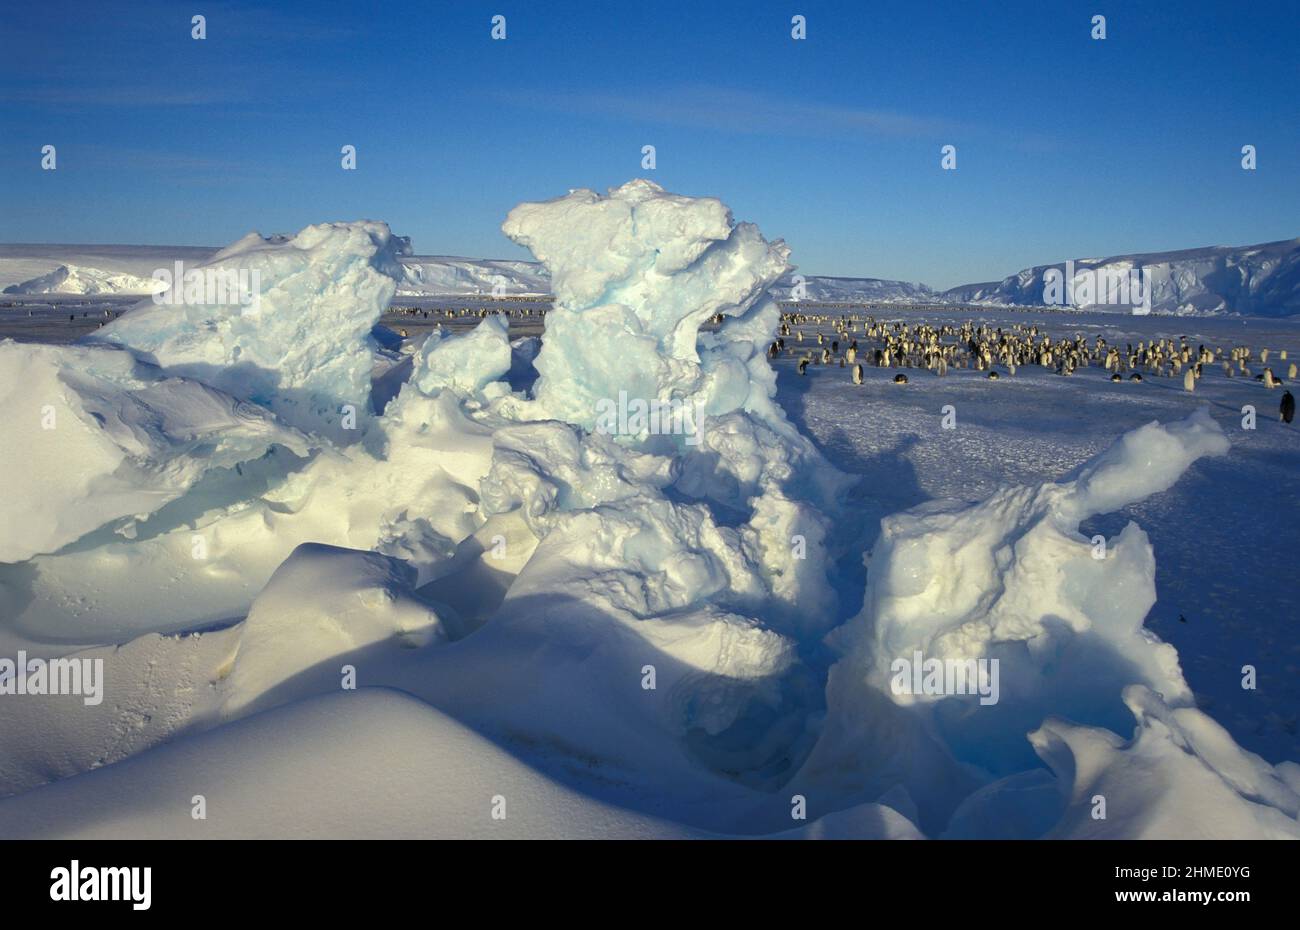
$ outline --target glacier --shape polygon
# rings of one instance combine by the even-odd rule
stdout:
[[[1044,306],[1048,273],[1074,267],[1076,276],[1091,275],[1100,281],[1139,274],[1151,291],[1151,309],[1158,314],[1284,318],[1300,315],[1300,238],[1251,245],[1206,247],[1099,257],[1069,257],[1024,269],[1000,279],[939,289],[922,283],[881,278],[816,275],[788,270],[767,289],[775,300],[806,304],[875,304],[905,306],[980,305],[1028,308]],[[201,267],[220,251],[212,248],[186,247],[17,245],[0,244],[0,282],[6,295],[147,295],[160,289],[152,275],[181,261],[188,267]],[[399,298],[548,298],[553,289],[546,265],[528,261],[403,254],[398,257],[400,272],[395,293]],[[1129,305],[1092,304],[1092,310],[1129,313]]]
[[[124,690],[81,718],[40,701],[0,713],[0,833],[29,836],[100,835],[70,811],[118,811],[129,834],[191,836],[188,819],[136,800],[217,772],[229,811],[223,835],[286,835],[314,821],[325,835],[488,835],[477,787],[492,784],[524,814],[498,836],[1047,837],[1300,836],[1300,765],[1270,763],[1244,750],[1194,702],[1175,649],[1142,626],[1155,597],[1155,552],[1136,523],[1100,543],[1080,531],[1086,520],[1159,493],[1229,444],[1209,413],[1137,429],[1055,482],[999,489],[977,501],[933,501],[884,518],[870,547],[839,520],[851,485],[783,411],[765,351],[781,319],[772,290],[790,271],[788,246],[733,218],[721,200],[675,195],[639,179],[603,194],[585,189],[513,209],[502,230],[537,256],[556,296],[539,346],[510,343],[506,318],[491,314],[465,334],[435,330],[410,358],[410,373],[383,404],[374,397],[375,323],[406,278],[410,244],[379,222],[320,223],[287,237],[248,236],[210,257],[206,267],[259,271],[258,307],[144,302],[74,347],[0,346],[0,394],[18,414],[0,421],[4,466],[23,483],[0,520],[0,639],[16,648],[102,658]],[[918,652],[939,659],[997,659],[1003,675],[1000,701],[899,693],[891,685],[892,661]],[[692,436],[639,424],[597,429],[599,405],[622,396],[690,405],[701,413]],[[859,605],[842,600],[855,561],[867,566]],[[335,761],[328,777],[307,778],[301,766],[327,749]],[[794,794],[808,800],[808,824],[790,821]],[[519,367],[537,372],[530,391],[510,386]]]
[[[1150,296],[1150,310],[1181,315],[1239,314],[1244,316],[1285,317],[1300,314],[1300,238],[1240,247],[1219,246],[1163,252],[1138,253],[1100,258],[1069,259],[1075,275],[1092,274],[1099,280],[1140,273]],[[939,301],[967,304],[1039,306],[1045,303],[1048,272],[1067,268],[1066,261],[1026,268],[999,281],[957,286],[938,294]],[[1108,307],[1104,303],[1091,308],[1129,312],[1129,306]]]

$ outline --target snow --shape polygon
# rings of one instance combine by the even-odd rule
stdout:
[[[8,477],[8,492],[0,500],[0,562],[21,562],[37,554],[54,552],[100,527],[119,521],[114,531],[123,536],[134,535],[136,523],[197,485],[209,473],[262,457],[276,445],[303,455],[309,443],[301,433],[277,422],[269,413],[194,381],[169,377],[123,352],[89,347],[61,348],[21,345],[0,341],[0,401],[11,414],[0,420],[0,467]]]
[[[533,262],[498,260],[481,260],[453,257],[409,257],[402,260],[404,275],[397,292],[399,297],[427,295],[493,295],[498,296],[543,295],[549,293],[549,280],[541,266]]]
[[[1150,290],[1150,309],[1160,312],[1194,315],[1223,313],[1277,317],[1300,314],[1300,297],[1296,290],[1297,271],[1300,267],[1300,238],[1240,247],[1213,247],[1073,260],[1076,280],[1086,276],[1105,281],[1105,275],[1140,273],[1143,287]],[[1062,274],[1068,266],[1066,258],[1054,263],[1027,268],[1000,281],[958,286],[940,294],[939,301],[1037,306],[1044,304],[1045,278],[1051,268]],[[1112,306],[1101,300],[1078,302],[1096,309],[1129,313],[1129,306]]]
[[[356,349],[373,345],[369,333],[391,300],[402,271],[396,257],[410,245],[392,237],[385,223],[358,222],[311,225],[290,238],[249,235],[221,251],[196,271],[218,270],[247,275],[256,288],[254,303],[213,302],[211,295],[175,304],[146,301],[86,338],[88,342],[121,346],[168,372],[205,382],[238,398],[267,406],[289,425],[326,433],[337,441],[345,439],[344,406],[360,411],[368,404],[371,364],[369,354]]]
[[[803,378],[765,356],[781,317],[769,291],[789,270],[789,251],[709,198],[688,198],[636,180],[603,195],[586,189],[512,210],[503,230],[542,260],[557,299],[540,343],[510,340],[505,316],[488,315],[470,332],[435,331],[408,355],[376,344],[371,328],[404,280],[406,242],[375,221],[313,225],[290,237],[249,236],[211,257],[209,267],[259,272],[257,306],[146,302],[75,347],[0,345],[0,396],[19,414],[0,427],[19,490],[0,524],[0,648],[103,659],[110,688],[100,709],[46,695],[0,704],[0,832],[12,836],[516,836],[1027,837],[1297,836],[1299,765],[1251,753],[1208,713],[1174,643],[1148,627],[1163,586],[1152,538],[1128,515],[1193,487],[1241,452],[1236,407],[1205,382],[1154,423],[1133,392],[1161,385],[1112,385],[1086,369],[1075,380],[1127,407],[1087,421],[1048,450],[1036,445],[1081,405],[1079,389],[1035,371],[997,383],[956,374],[895,387],[875,368],[861,387],[832,367]],[[903,693],[894,686],[893,661],[918,654],[943,661],[998,661],[998,695]],[[602,402],[669,399],[699,412],[692,432],[597,426]],[[953,395],[965,424],[935,453],[937,426],[890,453],[910,416],[933,418]],[[935,455],[948,493],[924,493],[906,444]],[[205,796],[211,819],[191,818],[194,795]],[[807,802],[808,820],[791,820],[794,797]],[[1041,391],[1040,407],[1019,405],[1025,389]],[[882,443],[870,454],[842,454],[862,442]],[[1057,403],[1053,427],[1032,422]]]
[[[159,748],[118,764],[0,803],[0,830],[9,838],[279,838],[285,836],[379,838],[604,838],[671,839],[710,838],[713,834],[594,800],[539,774],[479,735],[415,699],[381,688],[364,692],[318,697]],[[919,838],[905,818],[885,806],[862,805],[778,834],[781,839],[854,837]],[[202,795],[208,817],[193,818],[194,797]]]
[[[6,294],[45,293],[64,293],[81,283],[97,285],[99,295],[122,294],[150,295],[156,291],[153,276],[158,269],[171,269],[178,260],[186,266],[207,261],[217,251],[212,248],[173,246],[7,244],[0,244],[0,285]],[[66,278],[58,273],[63,266],[76,273]]]
[[[1196,708],[1172,708],[1149,688],[1134,684],[1124,689],[1124,701],[1138,722],[1133,737],[1126,742],[1108,730],[1081,726],[1052,718],[1030,735],[1030,741],[1056,774],[1066,806],[1064,815],[1048,835],[1053,838],[1119,839],[1232,839],[1246,837],[1270,839],[1300,839],[1300,827],[1295,820],[1300,809],[1300,769],[1292,763],[1275,769],[1258,757],[1240,749],[1220,726]],[[1096,818],[1091,813],[1099,796],[1107,801],[1106,818]]]
[[[895,734],[881,734],[869,708],[883,696],[926,722],[925,730],[951,760],[1006,778],[1030,767],[1022,735],[1051,714],[1121,728],[1127,715],[1118,704],[1124,688],[1144,686],[1177,708],[1193,704],[1174,649],[1143,628],[1143,621],[1156,599],[1154,554],[1144,533],[1132,522],[1101,548],[1078,530],[1081,519],[1118,508],[1169,488],[1199,456],[1226,454],[1230,443],[1204,408],[1186,420],[1166,426],[1152,423],[1126,434],[1063,481],[1025,487],[1005,487],[976,504],[934,501],[882,520],[880,537],[872,548],[863,612],[835,632],[835,643],[846,655],[832,670],[827,713],[838,729],[821,740],[810,766],[852,768],[855,756],[884,754],[878,742],[892,746]],[[1000,682],[988,707],[979,695],[928,694],[897,686],[895,661],[916,656],[941,662],[997,661]],[[924,818],[944,819],[956,798],[931,791],[916,797]],[[1191,806],[1179,811],[1189,822],[1198,815]]]
[[[1077,277],[1139,271],[1151,286],[1152,308],[1157,313],[1188,315],[1236,314],[1266,317],[1294,316],[1299,310],[1295,286],[1300,239],[1233,247],[1215,246],[1183,250],[1073,259]],[[0,285],[6,294],[144,295],[157,291],[153,276],[160,269],[171,270],[177,261],[196,268],[212,258],[217,249],[195,247],[11,245],[0,243]],[[1054,262],[1020,270],[1001,279],[937,290],[925,284],[870,277],[838,277],[791,271],[777,280],[768,293],[777,300],[798,300],[806,305],[867,302],[906,305],[980,304],[1036,307],[1044,304],[1045,276],[1050,269],[1065,270],[1068,255]],[[552,293],[546,266],[536,262],[444,256],[401,255],[397,297],[540,296]],[[1091,310],[1128,313],[1130,307],[1096,304]]]
[[[482,391],[488,384],[498,381],[511,369],[512,357],[507,325],[501,316],[488,316],[472,333],[460,338],[447,338],[440,328],[436,329],[422,345],[414,360],[414,370],[408,382],[424,394],[432,397],[447,388],[465,395]]]
[[[409,563],[373,552],[363,552],[316,544],[302,544],[277,569],[253,603],[241,628],[239,643],[224,693],[226,713],[235,713],[285,681],[315,665],[377,643],[391,641],[399,648],[416,648],[447,640],[451,634],[447,620],[413,591],[417,573]],[[311,591],[311,598],[303,598],[304,591]]]
[[[56,270],[33,279],[4,288],[5,294],[79,294],[84,295],[157,293],[164,289],[159,282],[129,274],[107,272],[93,268],[84,268],[74,265],[60,265]]]
[[[540,376],[534,390],[538,403],[551,415],[591,429],[595,426],[597,400],[617,397],[620,390],[635,398],[693,400],[698,393],[708,395],[707,415],[727,413],[734,403],[719,386],[709,384],[697,350],[698,327],[718,313],[742,317],[787,268],[788,249],[781,243],[766,243],[753,225],[734,224],[720,201],[669,195],[648,181],[634,181],[603,196],[583,189],[549,202],[518,205],[507,218],[502,230],[515,241],[530,248],[549,269],[557,305],[547,316],[546,338],[534,364]]]

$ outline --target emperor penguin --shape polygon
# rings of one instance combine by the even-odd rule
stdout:
[[[1194,392],[1196,382],[1194,368],[1188,367],[1185,371],[1183,377],[1183,386],[1185,391],[1190,392]]]
[[[860,364],[854,364],[852,374],[852,380],[855,385],[861,385],[864,379],[863,374],[863,366]]]
[[[1283,422],[1290,424],[1293,420],[1295,412],[1295,399],[1289,390],[1282,395],[1280,406],[1280,417]]]

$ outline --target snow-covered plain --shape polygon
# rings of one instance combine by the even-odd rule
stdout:
[[[1208,373],[1192,395],[1171,379],[1112,384],[1097,367],[1064,379],[1036,366],[992,382],[976,371],[916,372],[904,387],[874,367],[854,386],[846,369],[765,357],[781,315],[768,290],[788,271],[788,251],[711,200],[675,196],[635,181],[604,196],[586,190],[511,211],[503,229],[545,263],[556,298],[541,345],[511,342],[503,318],[395,350],[376,343],[371,329],[406,279],[400,242],[382,223],[320,224],[289,238],[240,240],[213,261],[262,273],[261,308],[139,306],[72,348],[0,344],[0,465],[22,491],[0,501],[0,655],[102,659],[106,699],[96,706],[65,695],[0,695],[0,836],[249,836],[1300,837],[1294,588],[1278,567],[1296,551],[1296,428],[1276,422],[1277,390]],[[891,683],[891,662],[919,651],[929,658],[999,661],[1001,696],[901,694]],[[697,415],[686,431],[599,426],[597,406],[621,394],[685,404]],[[1041,325],[1063,331],[1185,335],[1168,319],[1042,314]],[[1240,323],[1193,339],[1300,351],[1300,327]],[[1240,428],[1244,403],[1259,405],[1258,429]],[[1244,664],[1258,667],[1259,688],[1241,688]]]

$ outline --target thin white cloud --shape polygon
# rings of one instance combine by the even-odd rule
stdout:
[[[952,120],[900,113],[882,109],[851,107],[810,100],[784,99],[757,92],[709,86],[683,86],[642,94],[607,92],[538,92],[504,91],[492,95],[499,103],[560,113],[753,134],[792,135],[834,135],[853,134],[895,137],[927,138],[961,131],[961,126]]]

